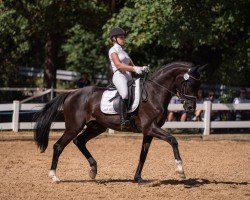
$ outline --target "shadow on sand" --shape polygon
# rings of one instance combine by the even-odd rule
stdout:
[[[160,181],[158,180],[144,180],[143,183],[139,184],[140,185],[158,186],[161,185],[183,185],[187,188],[198,187],[205,185],[214,184],[235,185],[249,185],[250,183],[248,182],[225,181],[220,181],[212,180],[202,179],[190,178],[192,179],[179,180],[173,179]],[[102,184],[106,185],[112,183],[137,183],[132,179],[103,179],[99,180],[61,180],[60,184],[61,183],[93,183]]]
[[[188,188],[195,187],[199,187],[203,185],[216,184],[233,185],[249,185],[250,183],[246,182],[242,182],[228,181],[218,181],[214,180],[200,179],[190,178],[192,179],[180,180],[167,180],[161,181],[161,184],[166,185],[183,185]]]

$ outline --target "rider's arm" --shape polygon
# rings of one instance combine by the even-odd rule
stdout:
[[[115,52],[111,54],[111,57],[113,62],[117,69],[128,71],[134,71],[134,67],[130,65],[125,64],[121,62],[117,54],[117,52],[116,54]],[[131,64],[132,60],[131,62],[128,64]]]

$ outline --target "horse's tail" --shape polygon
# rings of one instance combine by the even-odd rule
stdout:
[[[53,121],[56,117],[58,113],[58,109],[62,106],[65,100],[69,93],[70,92],[61,94],[53,99],[44,106],[40,111],[36,112],[33,118],[33,121],[36,122],[34,130],[34,141],[35,139],[37,145],[40,149],[40,150],[42,154],[46,149],[48,145],[48,141],[50,129],[51,125]]]

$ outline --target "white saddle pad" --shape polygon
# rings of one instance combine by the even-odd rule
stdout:
[[[101,106],[101,111],[106,114],[119,114],[114,110],[113,105],[113,100],[112,102],[108,101],[115,96],[117,92],[117,90],[111,90],[113,91],[105,90],[102,96],[101,103],[100,108]],[[130,110],[128,110],[128,113],[135,111],[136,108],[138,107],[140,99],[140,81],[141,80],[137,79],[134,84],[135,84],[135,98]]]

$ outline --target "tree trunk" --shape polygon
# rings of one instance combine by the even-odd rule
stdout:
[[[116,8],[116,0],[111,0],[110,7],[112,13],[114,13]]]
[[[53,85],[53,88],[56,88],[56,76],[57,64],[59,45],[59,38],[58,34],[50,32],[48,33],[47,34],[45,48],[45,54],[44,73],[44,88],[51,88]]]

